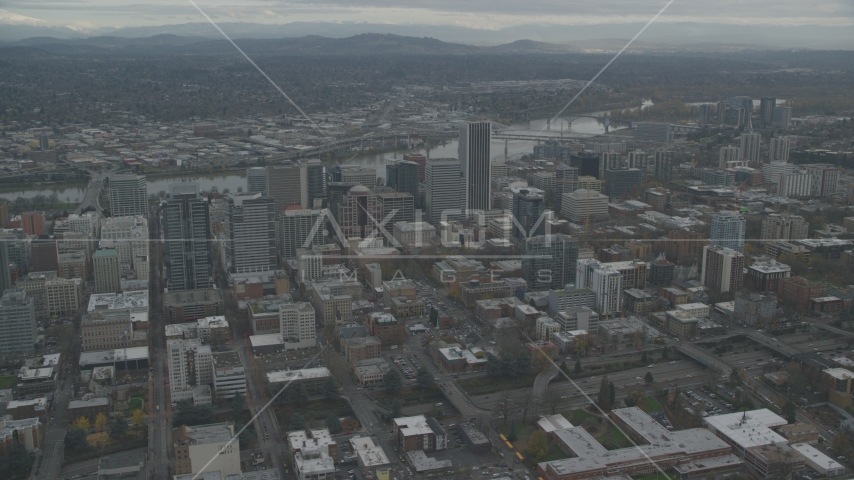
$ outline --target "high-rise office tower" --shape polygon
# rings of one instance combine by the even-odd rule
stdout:
[[[600,166],[601,160],[599,155],[588,151],[583,151],[579,152],[573,152],[570,157],[570,166],[578,169],[578,176],[589,176],[601,179],[600,175]]]
[[[531,192],[526,189],[522,189],[513,195],[513,204],[512,213],[519,225],[513,224],[512,229],[512,236],[523,242],[525,238],[544,235],[546,219],[543,215],[545,211],[545,201],[542,195]]]
[[[279,306],[280,320],[280,332],[285,343],[298,344],[289,346],[289,348],[306,348],[315,346],[316,342],[316,335],[315,312],[311,304],[307,302],[297,302],[293,303],[284,303]]]
[[[600,170],[598,178],[604,178],[605,172],[610,169],[613,170],[618,169],[623,167],[622,160],[622,155],[617,152],[600,152],[600,162],[599,166]]]
[[[807,174],[809,174],[811,183],[811,195],[814,197],[823,197],[833,195],[837,192],[839,179],[839,170],[837,166],[832,164],[807,164],[805,169]]]
[[[741,159],[749,162],[758,163],[759,161],[759,156],[761,140],[761,134],[757,132],[747,132],[740,135],[740,151]]]
[[[698,106],[698,124],[711,124],[714,117],[715,107],[714,104],[702,104]]]
[[[617,169],[607,169],[605,172],[605,193],[612,199],[620,199],[634,194],[632,199],[635,199],[640,194],[640,190],[644,180],[643,172],[639,169],[635,168],[619,168]]]
[[[558,203],[557,208],[561,208],[562,196],[565,193],[570,193],[576,189],[578,184],[578,169],[559,162],[554,173],[554,197]]]
[[[777,240],[787,241],[807,238],[808,234],[808,223],[803,217],[786,213],[781,214],[771,214],[762,221],[760,238],[763,242]]]
[[[108,249],[100,249],[95,252],[93,256],[94,278],[94,293],[115,293],[121,291],[121,265],[119,253],[116,249],[110,248]]]
[[[731,146],[725,146],[720,148],[719,153],[719,169],[726,169],[731,162],[737,162],[741,160],[741,152],[739,147]]]
[[[460,125],[459,148],[459,159],[461,172],[465,181],[464,200],[464,208],[470,210],[491,210],[491,179],[490,156],[491,127],[489,122],[464,122]]]
[[[326,199],[326,174],[325,167],[319,159],[309,159],[306,166],[308,206],[304,208],[318,208],[322,207],[322,201]]]
[[[588,288],[594,291],[595,299],[595,309],[600,315],[607,316],[617,314],[622,310],[622,274],[611,266],[603,264],[594,259],[577,260],[576,277],[576,288]]]
[[[125,216],[123,217],[109,217],[101,220],[101,237],[103,246],[116,249],[119,253],[120,261],[123,267],[132,268],[136,274],[136,279],[149,279],[149,233],[148,220],[142,216]]]
[[[654,165],[654,157],[652,163],[650,160],[650,155],[647,153],[640,150],[636,150],[628,153],[628,168],[637,168],[645,172],[646,172],[651,163]]]
[[[460,188],[461,181],[460,168],[460,162],[455,159],[428,159],[425,171],[425,192],[426,214],[428,223],[437,227],[442,220],[452,220],[459,217],[464,195]],[[444,219],[442,213],[446,212]]]
[[[16,287],[9,287],[0,298],[0,355],[12,355],[33,352],[38,333],[33,299],[23,289]]]
[[[309,249],[314,245],[321,245],[323,241],[323,236],[326,223],[325,216],[327,211],[303,209],[293,206],[278,214],[278,225],[279,251],[284,259],[290,259],[297,258],[297,249],[304,248]]]
[[[9,247],[5,239],[0,239],[0,296],[2,296],[6,289],[10,288],[12,285],[10,266]]]
[[[289,205],[299,205],[305,208],[308,206],[307,173],[307,164],[286,163],[281,165],[271,166],[266,167],[266,195],[272,197],[274,201],[275,211],[280,211],[285,207]]]
[[[337,221],[344,235],[348,238],[365,238],[371,235],[382,221],[381,215],[382,211],[376,196],[366,186],[358,185],[352,188],[344,197],[342,203],[339,207]],[[378,232],[377,238],[384,238]]]
[[[576,280],[576,263],[578,259],[578,243],[577,239],[561,234],[552,234],[530,237],[524,241],[524,255],[522,259],[521,274],[522,278],[526,280],[531,290],[561,290],[568,284],[574,284]]]
[[[170,396],[173,401],[179,401],[192,399],[192,392],[194,387],[213,383],[213,362],[211,349],[210,345],[202,345],[200,339],[194,338],[192,339],[173,339],[167,340],[167,356],[170,384]]]
[[[54,272],[58,270],[58,251],[56,238],[51,235],[39,235],[30,242],[29,263],[29,270],[42,272],[47,271],[52,271]]]
[[[701,276],[703,285],[714,292],[723,293],[731,291],[737,292],[743,287],[743,271],[745,264],[745,258],[743,254],[732,249],[712,245],[703,247],[702,267]]]
[[[342,166],[340,173],[341,182],[361,185],[370,189],[375,187],[377,183],[377,174],[376,169],[370,168],[364,168],[357,166]]]
[[[759,112],[759,116],[765,126],[770,126],[772,122],[773,118],[773,111],[776,105],[776,98],[770,97],[761,97],[760,101]]]
[[[778,106],[774,107],[772,115],[772,125],[787,128],[790,126],[792,115],[792,107]]]
[[[146,177],[139,175],[123,175],[118,174],[110,176],[110,188],[109,192],[110,206],[110,212],[112,216],[143,215],[148,216],[148,195]]]
[[[418,181],[422,184],[425,180],[426,165],[427,157],[421,154],[414,154],[406,154],[402,157],[404,161],[410,161],[416,163],[418,166]]]
[[[398,192],[405,192],[410,194],[413,198],[417,199],[419,194],[419,164],[409,161],[403,161],[401,162],[391,163],[386,166],[386,185],[393,188]]]
[[[790,138],[787,136],[776,136],[771,139],[769,146],[769,162],[781,162],[785,163],[789,161]]]
[[[356,186],[356,184],[337,182],[331,182],[327,184],[327,208],[332,217],[338,219],[338,209],[343,201],[343,198],[352,187]]]
[[[247,177],[247,193],[251,194],[260,193],[266,196],[267,182],[267,170],[263,167],[252,167],[247,169],[246,173]]]
[[[209,288],[213,287],[211,256],[211,234],[208,202],[200,196],[198,184],[178,184],[170,186],[170,192],[162,210],[162,228],[164,239],[164,257],[166,265],[167,288],[171,291],[176,291]]]
[[[672,177],[674,159],[673,161],[673,152],[666,150],[656,150],[654,157],[654,168],[653,168],[655,180],[664,183],[670,181]]]
[[[663,122],[637,122],[633,124],[632,131],[634,141],[643,141],[661,143],[667,143],[673,140],[673,129],[669,123]]]
[[[716,213],[711,220],[710,244],[714,246],[718,246],[732,249],[739,252],[743,251],[745,238],[746,220],[739,212],[727,210],[723,210]]]
[[[393,225],[399,221],[414,222],[415,218],[414,198],[410,193],[404,192],[389,192],[376,194],[380,209],[380,218],[376,219],[381,223],[386,220],[385,227],[386,231],[391,233]],[[385,220],[390,215],[392,215],[391,219]]]
[[[253,273],[266,273],[274,271],[277,265],[275,238],[275,224],[274,203],[271,197],[258,193],[250,195],[227,195],[225,199],[226,218],[224,235],[226,264],[229,272],[238,274]]]

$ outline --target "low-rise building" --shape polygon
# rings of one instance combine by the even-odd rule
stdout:
[[[482,283],[478,280],[469,280],[471,281],[459,283],[459,289],[460,299],[463,304],[468,307],[474,307],[476,302],[480,300],[492,298],[501,298],[511,296],[511,291],[509,285],[504,282],[500,282]]]
[[[233,422],[195,426],[191,427],[184,425],[178,427],[173,430],[172,438],[173,444],[174,471],[175,475],[190,474],[196,474],[208,472],[220,472],[224,475],[237,475],[241,474],[239,445],[231,440],[235,434]]]
[[[743,292],[735,296],[733,316],[734,320],[749,326],[761,326],[766,324],[773,319],[776,312],[777,302],[777,297],[772,294],[747,293]]]
[[[235,351],[219,352],[212,353],[213,379],[213,385],[215,394],[217,399],[232,398],[237,394],[242,395],[245,399],[246,393],[246,379],[244,367],[236,350]]]
[[[179,323],[192,321],[201,318],[224,314],[224,305],[221,291],[216,289],[199,289],[170,292],[163,294],[163,307],[166,323]]]
[[[447,434],[439,423],[433,417],[427,418],[421,414],[417,416],[395,418],[393,421],[392,436],[392,441],[400,447],[401,451],[410,452],[418,450],[427,451],[433,451],[447,449]]]
[[[789,444],[804,443],[814,444],[819,442],[819,434],[817,429],[813,424],[799,423],[790,424],[779,427],[779,432],[788,439]]]
[[[273,371],[266,373],[268,383],[275,384],[289,382],[303,385],[309,394],[319,394],[323,385],[326,383],[331,376],[330,371],[325,367],[318,367],[314,368],[309,368],[294,370]]]
[[[655,306],[655,300],[653,296],[638,288],[631,288],[623,290],[624,301],[623,299],[623,307],[625,312],[632,315],[645,316],[654,310]]]
[[[277,333],[281,333],[281,328],[280,305],[294,303],[290,294],[281,294],[279,295],[268,295],[258,299],[253,299],[246,302],[249,322],[255,335],[261,335]]]
[[[829,316],[835,316],[840,314],[844,306],[843,300],[834,296],[824,296],[820,297],[814,297],[809,299],[808,310],[814,314],[821,314]]]
[[[418,299],[415,284],[410,280],[390,280],[383,282],[383,299],[385,303],[390,309],[392,314],[398,317],[410,317],[424,315],[426,307],[424,302]]]
[[[68,404],[66,414],[68,418],[73,419],[84,417],[88,419],[93,424],[96,418],[99,414],[103,414],[105,418],[109,418],[110,412],[110,398],[95,396],[91,394],[87,394],[83,398],[75,400],[70,400]]]
[[[462,348],[459,344],[451,344],[446,347],[436,349],[436,353],[435,358],[439,367],[446,373],[463,373],[480,371],[484,370],[488,361],[485,352],[479,347]]]
[[[405,341],[406,336],[403,323],[399,321],[391,314],[375,312],[367,316],[365,326],[368,334],[379,338],[383,347],[387,347],[393,345],[402,345]]]
[[[779,293],[782,287],[782,280],[791,276],[791,267],[772,259],[765,261],[756,261],[747,268],[747,272],[745,278],[745,285],[759,292],[771,291],[769,292]]]
[[[382,344],[380,339],[375,336],[370,336],[366,337],[358,337],[347,339],[342,342],[342,351],[344,358],[347,362],[352,364],[359,361],[374,358],[380,357]]]
[[[382,358],[371,358],[351,363],[352,369],[360,386],[377,386],[383,384],[383,378],[390,368],[388,362]]]

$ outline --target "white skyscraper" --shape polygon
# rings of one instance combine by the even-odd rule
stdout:
[[[461,190],[460,162],[455,159],[428,159],[425,168],[425,192],[426,214],[428,223],[437,226],[443,220],[453,219],[458,217],[464,194]],[[447,212],[446,218],[442,219],[443,212]]]
[[[114,216],[141,215],[148,215],[148,198],[146,177],[139,175],[112,175],[110,178],[110,188],[109,192],[110,206],[110,213]]]
[[[101,232],[101,248],[114,248],[118,251],[121,265],[134,270],[137,279],[147,280],[149,276],[149,233],[148,220],[144,216],[133,216],[111,217],[102,219],[100,228]]]
[[[213,366],[210,346],[202,345],[200,339],[172,339],[167,341],[167,357],[169,372],[171,400],[178,401],[192,399],[192,391],[193,387],[213,384]]]
[[[761,134],[757,132],[747,132],[740,135],[740,148],[741,160],[745,160],[749,162],[759,162],[759,156],[761,140]]]
[[[274,203],[272,198],[258,193],[248,195],[227,195],[225,201],[226,214],[225,231],[223,236],[227,267],[230,273],[266,273],[275,270],[277,265],[275,239]]]
[[[280,315],[280,332],[287,348],[303,348],[314,347],[316,343],[316,335],[315,312],[311,304],[306,302],[298,302],[294,303],[287,303],[280,305],[279,309]]]
[[[713,216],[711,223],[710,240],[710,245],[729,248],[738,252],[743,252],[745,238],[746,220],[739,212],[726,210],[722,210]]]
[[[789,158],[790,140],[788,136],[778,136],[772,138],[769,145],[769,162],[788,162]]]
[[[727,168],[733,165],[729,162],[739,162],[741,158],[740,148],[733,146],[725,146],[720,148],[719,155],[719,168],[723,169]]]
[[[595,293],[595,309],[603,316],[618,314],[622,308],[622,275],[615,268],[601,263],[594,259],[578,259],[576,273],[576,287],[581,288],[589,288]]]
[[[465,183],[464,199],[465,197],[465,209],[478,210],[491,210],[491,181],[490,154],[491,127],[489,122],[464,122],[460,125],[459,148],[459,155],[460,167]]]

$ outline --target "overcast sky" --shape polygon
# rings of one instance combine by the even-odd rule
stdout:
[[[493,29],[522,24],[594,24],[648,21],[668,0],[416,0],[289,0],[194,0],[216,21],[237,21],[280,24],[304,21],[437,25],[453,25],[472,28]],[[206,21],[187,0],[149,0],[145,1],[93,0],[0,0],[0,23],[54,26],[63,26],[83,31],[106,27],[147,26]],[[854,25],[854,0],[676,0],[660,18],[660,22],[684,21],[746,25]]]

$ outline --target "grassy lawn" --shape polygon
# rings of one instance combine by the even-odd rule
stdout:
[[[647,396],[638,406],[642,410],[647,413],[655,413],[660,412],[663,410],[659,402],[655,398],[651,396]]]
[[[458,380],[458,384],[470,395],[475,395],[488,394],[508,390],[533,387],[534,381],[537,375],[524,375],[511,378],[486,376],[482,377]]]
[[[629,439],[624,435],[613,425],[609,425],[607,431],[596,439],[607,449],[610,450],[631,447],[632,445]]]
[[[543,460],[548,461],[560,460],[568,457],[553,441],[549,440],[549,452],[548,456]]]
[[[596,420],[597,416],[590,413],[583,409],[579,409],[568,412],[561,413],[575,426],[582,424],[581,423],[586,420]]]
[[[535,427],[531,423],[518,421],[517,419],[516,426],[517,441],[510,441],[514,446],[514,448],[524,453],[524,449],[526,448],[529,438]],[[511,423],[509,420],[507,423],[499,426],[499,432],[507,436],[509,436],[511,429]]]
[[[10,376],[0,376],[0,389],[4,389],[13,388],[17,383],[17,376],[12,375]]]
[[[144,408],[144,396],[139,395],[135,395],[130,398],[128,402],[128,411],[131,412],[136,409],[143,410]]]

